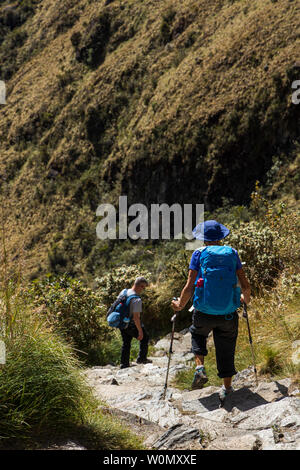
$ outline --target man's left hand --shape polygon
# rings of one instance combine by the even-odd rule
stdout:
[[[244,303],[244,301],[247,305],[250,301],[250,295],[248,294],[243,294],[242,292],[240,299],[241,303]]]

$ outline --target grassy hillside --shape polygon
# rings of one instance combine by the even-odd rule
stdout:
[[[299,108],[291,103],[291,82],[300,75],[297,65],[299,46],[299,5],[296,1],[246,0],[211,0],[134,1],[50,0],[22,0],[7,7],[8,2],[1,2],[0,25],[1,78],[7,83],[7,104],[0,109],[0,166],[2,203],[8,219],[5,229],[9,239],[10,263],[14,264],[21,255],[26,261],[22,271],[32,278],[50,270],[56,272],[66,270],[75,275],[92,276],[109,261],[111,250],[120,244],[96,240],[96,207],[103,202],[116,202],[120,194],[128,194],[128,203],[205,203],[207,212],[216,209],[226,200],[235,205],[247,204],[257,179],[266,184],[271,197],[284,196],[285,190],[290,204],[295,204],[299,196],[296,187],[299,182]]]
[[[170,299],[179,294],[186,280],[189,255],[182,240],[168,242],[101,240],[96,239],[96,206],[105,202],[117,204],[119,195],[128,195],[128,203],[205,203],[206,218],[216,218],[230,227],[232,232],[227,241],[239,251],[254,294],[249,310],[260,373],[291,377],[299,383],[299,366],[292,361],[293,342],[299,340],[299,218],[300,106],[292,105],[292,81],[300,79],[299,44],[299,4],[294,0],[138,0],[17,0],[13,2],[0,1],[0,80],[6,81],[7,105],[0,105],[0,323],[0,336],[7,345],[7,364],[0,368],[1,447],[18,438],[26,448],[34,447],[46,429],[48,437],[85,436],[88,449],[140,449],[144,444],[102,410],[82,381],[82,366],[119,362],[121,343],[119,332],[108,328],[106,320],[107,307],[124,286],[130,286],[139,273],[149,278],[150,284],[143,297],[146,328],[154,340],[170,331]],[[251,359],[245,325],[241,322],[237,358],[238,370],[249,366]],[[191,318],[187,305],[176,324],[178,329],[188,326]],[[177,378],[177,383],[185,388],[191,382],[192,368]],[[210,353],[207,365],[216,384],[214,359]],[[135,341],[131,352],[133,360],[139,344]]]

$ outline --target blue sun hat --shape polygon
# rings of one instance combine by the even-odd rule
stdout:
[[[204,241],[209,242],[218,241],[224,238],[229,235],[230,231],[229,229],[220,223],[214,220],[209,220],[199,224],[194,228],[192,232],[195,238]]]

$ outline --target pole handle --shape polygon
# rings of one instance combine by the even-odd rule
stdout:
[[[172,323],[173,321],[173,326],[174,326],[176,318],[176,313],[172,316],[171,321]],[[178,297],[174,297],[171,299],[177,301],[178,299]]]

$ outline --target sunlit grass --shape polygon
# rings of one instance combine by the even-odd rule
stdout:
[[[253,300],[252,307],[249,307],[248,312],[256,364],[259,375],[267,380],[289,377],[295,382],[300,383],[299,378],[299,366],[292,363],[291,358],[293,341],[300,339],[299,298],[294,298],[292,302],[283,307],[278,307],[278,302],[274,304],[274,300],[278,295],[278,291],[270,296]],[[239,327],[239,332],[236,349],[235,362],[236,370],[240,371],[254,364],[253,363],[246,321],[240,314]],[[205,359],[205,365],[207,373],[209,377],[209,381],[205,386],[213,385],[217,386],[221,385],[222,381],[217,375],[216,361],[215,356],[215,350],[213,346],[209,349],[208,355]],[[194,364],[191,362],[191,367],[179,372],[176,376],[174,383],[179,389],[191,389],[191,385],[194,373]],[[280,294],[288,297],[289,291]]]

